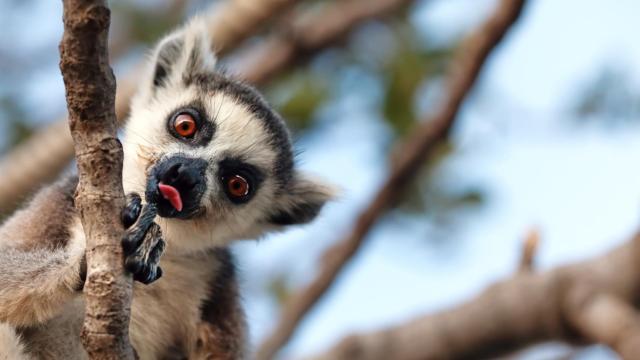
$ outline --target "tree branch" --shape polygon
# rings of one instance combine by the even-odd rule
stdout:
[[[122,166],[123,156],[122,147],[117,138],[117,126],[115,112],[115,79],[108,63],[107,43],[110,20],[110,12],[104,0],[64,0],[64,34],[60,46],[60,68],[64,79],[69,117],[69,124],[74,142],[79,175],[76,203],[87,239],[87,279],[84,289],[86,305],[82,341],[91,359],[133,359],[134,355],[128,336],[132,283],[130,276],[126,276],[122,263],[122,249],[120,242],[123,232],[118,209],[123,209]]]
[[[236,0],[225,2],[211,11],[209,30],[217,54],[221,56],[225,54],[256,32],[273,17],[300,2],[300,0]]]
[[[502,0],[495,13],[466,42],[462,50],[455,59],[448,78],[447,96],[440,111],[433,117],[423,122],[413,131],[413,135],[402,145],[392,166],[392,172],[380,190],[364,212],[358,218],[354,228],[344,239],[328,249],[323,256],[318,275],[306,286],[290,296],[284,305],[278,323],[273,332],[259,348],[257,358],[263,360],[272,358],[289,339],[305,315],[319,300],[330,287],[337,276],[359,249],[366,236],[375,223],[398,198],[402,191],[415,176],[436,145],[447,137],[462,103],[477,78],[481,68],[491,52],[518,18],[524,5],[524,0]]]
[[[494,284],[474,299],[453,309],[436,314],[421,317],[404,324],[373,332],[349,336],[323,354],[310,358],[315,360],[368,359],[473,359],[499,356],[530,345],[553,340],[563,340],[571,343],[600,341],[611,346],[622,354],[638,354],[638,317],[630,304],[637,303],[640,293],[640,264],[637,250],[640,246],[640,233],[629,242],[600,257],[541,273],[519,273],[510,279]],[[593,292],[583,291],[586,283]]]
[[[567,313],[572,325],[587,339],[607,345],[616,351],[623,359],[634,360],[640,353],[640,317],[636,309],[627,302],[613,295],[604,293],[597,293],[598,289],[583,286],[574,290],[568,300]]]

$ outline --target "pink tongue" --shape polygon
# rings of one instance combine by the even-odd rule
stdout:
[[[168,200],[175,209],[179,212],[183,210],[183,205],[181,197],[179,191],[175,187],[168,185],[160,183],[158,186],[159,190],[162,195],[164,199]]]

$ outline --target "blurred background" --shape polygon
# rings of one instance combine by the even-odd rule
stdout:
[[[489,60],[461,112],[448,142],[440,148],[405,194],[404,199],[375,226],[365,244],[332,289],[308,317],[284,352],[284,356],[300,356],[319,352],[350,333],[404,322],[418,315],[449,308],[473,296],[494,281],[510,276],[517,269],[524,237],[531,230],[539,231],[541,240],[535,267],[544,269],[596,255],[628,239],[637,228],[640,206],[640,45],[640,3],[633,0],[530,0],[522,17]],[[435,110],[442,96],[444,73],[461,40],[492,12],[497,0],[420,0],[381,20],[365,22],[334,47],[323,50],[307,64],[292,67],[260,87],[268,99],[285,116],[294,132],[301,167],[341,187],[343,196],[327,207],[313,224],[236,246],[252,340],[257,345],[275,325],[279,307],[290,293],[312,279],[321,253],[345,234],[389,173],[389,153],[417,121]],[[58,67],[57,46],[62,34],[61,1],[1,0],[0,9],[0,151],[5,154],[39,128],[65,115],[64,88]],[[117,77],[125,74],[140,60],[151,43],[190,15],[210,8],[211,0],[111,0],[113,66]],[[553,343],[518,353],[517,359],[616,359],[615,355],[603,347],[577,349]],[[322,7],[322,0],[304,2],[306,7]],[[242,46],[261,42],[259,34]]]

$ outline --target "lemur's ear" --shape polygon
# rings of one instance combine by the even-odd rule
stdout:
[[[154,53],[153,87],[160,87],[166,86],[169,84],[188,83],[194,74],[213,71],[216,62],[206,24],[202,18],[196,17],[184,26],[162,39],[157,46]]]
[[[284,226],[308,223],[316,217],[326,202],[334,198],[336,193],[335,189],[330,186],[309,178],[300,174],[296,174],[292,180],[292,184],[287,190],[287,192],[278,198],[277,205],[269,219],[269,222],[275,225]]]

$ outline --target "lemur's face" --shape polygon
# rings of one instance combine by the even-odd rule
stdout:
[[[170,246],[194,249],[215,245],[222,245],[233,239],[259,236],[263,231],[279,226],[304,223],[313,219],[331,195],[328,188],[299,174],[294,168],[290,138],[284,123],[253,88],[214,72],[215,59],[209,48],[208,39],[197,23],[192,23],[184,29],[164,39],[155,51],[153,71],[147,82],[148,86],[142,88],[134,100],[130,119],[125,130],[125,189],[129,192],[144,193],[147,201],[158,204],[159,224],[163,227]]]

